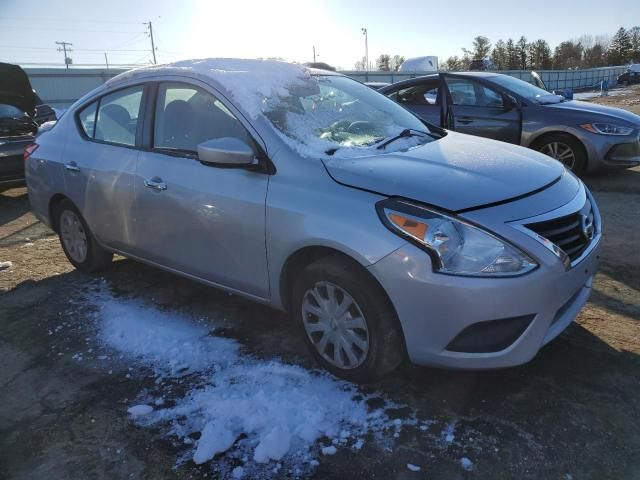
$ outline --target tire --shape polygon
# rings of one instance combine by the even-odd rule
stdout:
[[[395,369],[405,357],[404,341],[396,314],[385,292],[359,264],[336,254],[319,260],[305,268],[296,280],[292,294],[291,315],[300,328],[303,337],[312,354],[325,369],[337,376],[358,383],[369,383],[377,381]],[[331,312],[330,291],[334,292],[335,308],[345,307],[351,298],[351,305],[339,319],[327,314],[327,307]],[[335,345],[339,345],[336,362]],[[323,318],[314,312],[326,313]],[[349,356],[344,341],[351,352]],[[331,338],[323,341],[325,335]],[[322,307],[320,301],[327,303]]]
[[[87,273],[91,273],[104,269],[110,265],[113,257],[113,253],[106,250],[99,245],[81,214],[74,204],[68,200],[64,200],[55,208],[56,216],[56,225],[61,245],[66,256],[70,263],[78,270]]]
[[[533,148],[559,161],[576,174],[579,175],[585,172],[587,164],[587,158],[585,150],[579,140],[568,134],[558,133],[546,136],[541,140],[536,142]]]

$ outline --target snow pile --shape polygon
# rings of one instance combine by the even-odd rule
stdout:
[[[222,85],[232,97],[235,104],[239,106],[251,117],[255,119],[261,114],[264,101],[268,99],[282,98],[289,95],[289,88],[299,85],[304,85],[304,81],[310,78],[310,74],[306,68],[296,64],[272,60],[212,58],[208,59],[178,61],[167,66],[172,67],[189,69],[205,76],[211,77]]]
[[[185,374],[213,367],[226,365],[236,361],[238,346],[233,340],[210,336],[206,328],[175,315],[152,308],[142,302],[134,300],[119,301],[102,292],[96,299],[101,311],[102,328],[100,334],[101,341],[122,352],[137,358],[152,366],[159,376]]]
[[[97,306],[96,319],[100,328],[99,337],[108,347],[115,348],[127,359],[137,359],[154,371],[159,378],[169,382],[175,377],[183,380],[185,372],[199,373],[189,391],[181,398],[172,398],[153,407],[145,404],[132,406],[128,413],[141,425],[166,425],[168,435],[191,447],[186,457],[199,464],[209,461],[216,455],[226,452],[229,467],[226,474],[235,476],[250,475],[251,470],[272,461],[288,462],[296,468],[312,470],[318,463],[314,456],[336,454],[336,447],[362,448],[365,433],[378,433],[395,426],[381,408],[371,411],[366,402],[375,395],[362,395],[353,384],[337,380],[325,373],[310,372],[302,368],[277,361],[265,361],[241,354],[238,343],[232,339],[212,336],[207,328],[186,315],[161,311],[151,305],[135,300],[115,298],[103,290],[90,301]],[[216,461],[217,469],[225,463],[224,456]],[[241,458],[244,467],[232,471]]]

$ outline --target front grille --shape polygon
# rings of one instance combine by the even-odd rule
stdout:
[[[587,249],[595,234],[594,216],[590,203],[588,199],[582,210],[569,215],[542,222],[527,224],[526,227],[548,240],[564,251],[572,262],[579,257]]]

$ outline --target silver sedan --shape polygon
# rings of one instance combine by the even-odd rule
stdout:
[[[369,382],[393,370],[405,356],[419,364],[471,369],[507,367],[526,362],[571,323],[588,298],[597,264],[601,222],[595,201],[582,182],[555,160],[522,147],[447,131],[426,124],[382,94],[341,75],[280,62],[212,59],[142,69],[120,75],[76,102],[54,128],[40,136],[28,150],[26,169],[30,200],[38,218],[58,232],[68,260],[79,270],[92,272],[109,266],[114,252],[289,312],[316,359],[332,373],[354,381]]]

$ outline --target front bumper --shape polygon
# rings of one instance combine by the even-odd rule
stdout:
[[[589,170],[593,171],[604,168],[609,170],[631,168],[640,165],[640,135],[636,129],[635,134],[624,136],[612,136],[589,133],[584,135],[583,143],[587,149],[589,160]]]
[[[588,252],[573,267],[569,267],[538,241],[523,236],[519,243],[538,260],[539,268],[522,276],[507,278],[478,278],[446,275],[434,272],[428,254],[412,244],[407,244],[368,268],[386,291],[397,312],[404,334],[408,357],[416,364],[465,369],[488,369],[515,366],[531,360],[541,347],[560,334],[576,317],[590,295],[593,278],[598,266],[600,235],[593,240]],[[472,346],[474,338],[464,334],[474,330],[477,340],[500,346],[496,349],[486,348],[488,344]],[[522,325],[522,330],[518,331],[508,327],[511,320]],[[507,336],[503,332],[497,325],[507,325]],[[483,326],[496,329],[482,332]],[[578,198],[585,198],[582,188]],[[491,343],[491,334],[498,339]],[[517,237],[515,230],[511,238]]]

